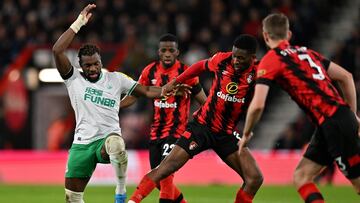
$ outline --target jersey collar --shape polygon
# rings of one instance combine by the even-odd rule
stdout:
[[[290,45],[289,41],[285,40],[281,41],[277,47],[281,48],[288,47]]]

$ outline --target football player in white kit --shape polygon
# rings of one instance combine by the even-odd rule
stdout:
[[[117,183],[115,193],[115,203],[123,203],[126,199],[126,186],[127,154],[125,150],[125,144],[121,134],[118,113],[121,94],[133,94],[139,96],[145,96],[149,98],[156,98],[161,96],[161,87],[156,87],[142,86],[124,74],[117,72],[101,72],[102,64],[99,50],[95,45],[89,44],[83,45],[80,49],[78,55],[82,73],[73,67],[64,52],[68,48],[76,34],[88,21],[92,14],[89,12],[97,6],[93,4],[89,4],[82,11],[74,23],[62,34],[53,47],[53,53],[57,69],[64,80],[76,117],[76,128],[73,143],[70,150],[66,168],[65,181],[65,194],[67,203],[83,203],[83,192],[95,168],[97,163],[111,163],[115,170]]]

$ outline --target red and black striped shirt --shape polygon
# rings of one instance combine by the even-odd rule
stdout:
[[[273,81],[275,82],[288,93],[295,102],[312,118],[313,122],[319,125],[328,117],[332,116],[337,109],[339,105],[347,105],[333,85],[326,71],[329,66],[330,61],[318,53],[305,47],[291,46],[287,41],[283,41],[278,47],[269,51],[260,62],[257,73],[257,83],[265,84],[269,85]]]
[[[164,138],[170,135],[179,138],[181,134],[185,131],[188,120],[190,105],[190,97],[185,98],[184,96],[170,96],[166,100],[158,99],[153,99],[153,110],[154,108],[153,120],[151,128],[150,137],[151,140],[160,139]],[[143,70],[138,82],[143,85],[150,86],[162,86],[169,82],[189,67],[183,64],[182,64],[177,60],[174,65],[168,68],[164,67],[159,61],[154,62],[145,67],[145,69]],[[193,87],[191,91],[194,96],[201,91],[201,87],[199,84],[199,80],[197,77],[186,81],[185,83]]]
[[[238,122],[243,114],[246,113],[247,109],[253,95],[255,82],[256,65],[251,66],[245,70],[235,70],[232,64],[232,52],[219,52],[205,62],[206,69],[214,73],[215,76],[207,99],[204,105],[193,114],[194,118],[201,124],[206,125],[215,133],[221,133],[232,134],[235,129]]]

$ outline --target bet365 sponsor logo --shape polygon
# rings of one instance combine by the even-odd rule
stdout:
[[[85,91],[84,98],[85,101],[89,101],[95,104],[96,104],[108,107],[114,107],[116,102],[115,101],[115,100],[109,98],[103,97],[103,91],[101,90],[96,89],[89,87],[87,87]]]
[[[226,89],[226,94],[222,92],[221,91],[217,92],[217,96],[222,99],[226,101],[232,102],[245,103],[245,98],[238,98],[234,95],[237,93],[238,93],[238,87],[237,83],[233,82],[231,82],[227,84]]]
[[[177,104],[176,102],[172,103],[168,103],[167,101],[161,101],[161,100],[159,101],[155,100],[154,102],[154,106],[158,107],[159,108],[177,108]]]

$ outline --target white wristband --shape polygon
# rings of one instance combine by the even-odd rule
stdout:
[[[88,21],[84,15],[80,14],[76,20],[74,21],[70,27],[76,34],[84,24],[85,25]]]

